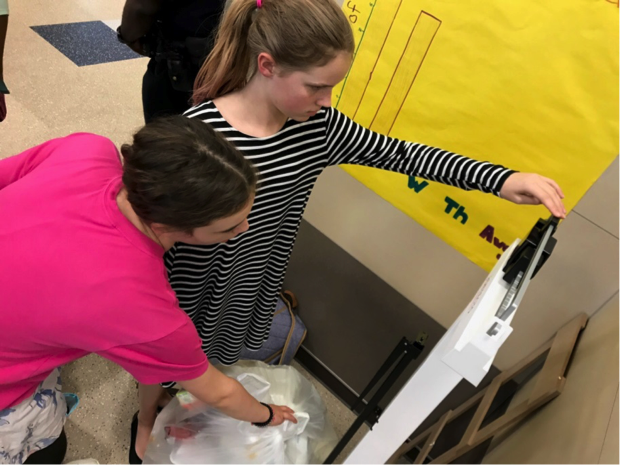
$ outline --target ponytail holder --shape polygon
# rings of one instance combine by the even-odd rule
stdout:
[[[262,6],[262,0],[256,0],[257,5],[257,9],[258,8],[260,9]]]

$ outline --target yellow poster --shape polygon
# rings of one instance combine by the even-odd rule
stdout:
[[[556,180],[564,190],[567,210],[571,210],[618,154],[618,0],[344,0],[343,8],[356,36],[356,55],[347,77],[333,92],[333,106],[366,127],[400,139],[428,144],[524,172],[535,172]],[[479,192],[466,192],[448,186],[370,168],[345,166],[346,171],[486,270],[490,270],[502,252],[517,237],[523,238],[539,218],[550,216],[544,207],[522,207]]]

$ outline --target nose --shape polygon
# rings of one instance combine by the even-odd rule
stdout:
[[[237,228],[236,235],[246,232],[249,228],[249,222],[247,219]]]
[[[326,107],[327,108],[331,107],[332,93],[330,88],[325,94],[320,96],[316,103],[322,107]]]

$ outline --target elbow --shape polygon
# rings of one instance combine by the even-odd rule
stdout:
[[[181,382],[180,385],[197,399],[201,402],[211,407],[218,409],[225,408],[229,405],[232,405],[236,392],[240,386],[237,381],[227,377],[223,377],[215,382],[209,382],[204,379],[198,380],[193,380],[189,382]]]
[[[214,390],[208,400],[207,404],[219,410],[224,409],[232,405],[235,397],[236,390],[236,380],[230,379],[230,383],[226,383],[218,389]]]

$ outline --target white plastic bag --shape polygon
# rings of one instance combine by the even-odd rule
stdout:
[[[237,463],[241,464],[312,463],[322,463],[339,440],[327,419],[325,406],[316,389],[296,370],[289,366],[270,366],[261,362],[240,362],[232,367],[218,367],[226,374],[237,379],[259,401],[292,407],[295,412],[298,423],[285,422],[278,427],[258,428],[247,422],[235,420],[210,407],[187,410],[181,406],[176,398],[158,415],[143,463]]]

